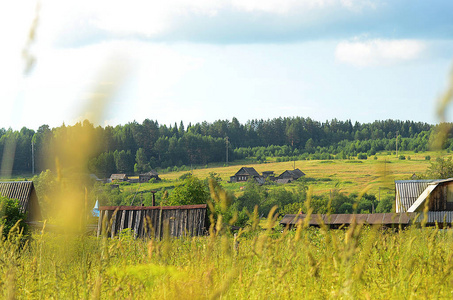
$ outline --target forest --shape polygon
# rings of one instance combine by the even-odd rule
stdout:
[[[417,152],[426,151],[439,134],[447,133],[447,137],[439,148],[453,150],[451,123],[443,123],[435,125],[419,122],[394,120],[376,121],[372,123],[364,123],[336,120],[321,122],[301,117],[280,118],[264,120],[250,120],[242,125],[235,117],[231,120],[218,120],[212,123],[206,122],[184,125],[182,121],[171,126],[161,125],[156,121],[145,119],[141,124],[134,121],[124,125],[100,127],[94,125],[87,120],[71,126],[64,125],[54,128],[42,124],[37,131],[23,127],[20,131],[9,129],[0,129],[0,157],[8,149],[16,149],[12,167],[13,174],[39,173],[48,169],[55,170],[56,158],[67,167],[73,160],[64,145],[71,145],[71,140],[78,140],[80,149],[90,149],[88,165],[88,170],[100,177],[107,177],[114,173],[136,174],[153,169],[169,171],[176,167],[196,165],[205,165],[209,163],[226,163],[228,152],[228,162],[245,159],[261,162],[276,156],[276,160],[339,159],[357,158],[362,159],[375,155],[379,151],[411,150]]]

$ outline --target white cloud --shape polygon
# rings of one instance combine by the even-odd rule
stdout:
[[[364,41],[341,42],[336,46],[335,55],[337,61],[355,66],[362,67],[381,65],[390,65],[402,62],[414,60],[420,58],[426,46],[424,42],[419,40],[391,40],[376,39],[372,40]]]
[[[373,7],[377,4],[371,4],[367,1],[349,0],[238,0],[175,0],[171,1],[139,0],[124,1],[120,0],[101,0],[97,1],[81,0],[75,1],[43,0],[41,17],[42,25],[42,39],[53,39],[61,41],[86,37],[90,39],[90,35],[105,34],[111,37],[135,35],[151,38],[173,30],[183,30],[190,26],[192,18],[204,17],[213,18],[221,14],[241,15],[243,13],[263,13],[270,16],[276,16],[289,15],[312,19],[314,11],[321,14],[322,19],[325,10],[332,12],[341,9],[349,11],[359,11],[365,7]]]

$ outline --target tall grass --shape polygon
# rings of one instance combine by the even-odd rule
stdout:
[[[444,299],[452,297],[453,267],[453,233],[432,228],[412,228],[397,230],[386,230],[354,224],[344,230],[331,230],[325,227],[317,228],[308,228],[301,225],[295,230],[276,231],[272,229],[275,218],[269,216],[266,230],[251,229],[240,232],[237,238],[228,233],[199,237],[177,239],[167,237],[162,240],[135,240],[132,234],[127,232],[115,239],[76,235],[35,232],[31,242],[20,248],[15,234],[1,241],[0,248],[2,298],[51,299],[108,299],[214,299],[275,298],[338,299],[396,299],[435,298]]]

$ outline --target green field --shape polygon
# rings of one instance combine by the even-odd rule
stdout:
[[[404,152],[397,154],[406,156],[406,160],[401,160],[394,155],[389,155],[385,153],[375,155],[377,159],[370,157],[366,160],[310,160],[283,162],[272,162],[257,164],[235,164],[234,166],[222,167],[194,168],[191,172],[200,179],[204,179],[212,173],[218,174],[222,179],[222,184],[225,189],[233,192],[238,195],[241,193],[241,187],[245,184],[237,183],[228,183],[230,176],[234,175],[242,166],[254,167],[259,174],[265,171],[273,171],[277,176],[286,170],[297,168],[304,172],[306,176],[314,180],[307,182],[312,188],[314,194],[324,194],[335,189],[347,194],[365,192],[375,195],[378,199],[380,191],[381,195],[394,194],[394,180],[410,179],[413,174],[423,174],[431,163],[424,158],[429,155],[433,162],[436,157],[450,155],[445,152],[428,152],[422,153]],[[132,191],[144,191],[166,189],[172,189],[178,182],[178,178],[188,172],[186,171],[168,173],[159,175],[164,181],[154,183],[137,185],[133,184],[123,189]],[[294,187],[294,184],[286,184],[288,188]]]

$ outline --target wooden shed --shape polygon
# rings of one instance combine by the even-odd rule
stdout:
[[[395,181],[395,190],[396,212],[422,212],[427,203],[429,211],[453,211],[453,178],[448,179],[430,180],[403,180]]]
[[[15,199],[19,201],[21,211],[27,215],[27,222],[41,221],[42,217],[37,195],[32,181],[13,181],[11,182],[0,182],[0,194],[4,197]]]
[[[170,236],[176,237],[205,235],[208,229],[207,208],[206,204],[200,205],[170,206],[153,206],[149,207],[139,206],[101,206],[99,209],[100,214],[97,235],[100,236],[105,230],[109,236],[113,237],[119,234],[125,229],[131,229],[134,233],[135,237],[154,237],[159,239],[163,237],[167,227]]]
[[[128,176],[125,174],[112,174],[110,178],[110,179],[112,182],[115,181],[126,181],[128,180]]]

